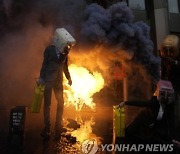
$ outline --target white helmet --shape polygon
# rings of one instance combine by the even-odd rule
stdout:
[[[66,54],[70,49],[71,47],[75,45],[76,41],[75,40],[65,28],[59,28],[57,29],[56,30],[54,36],[53,42],[56,47],[62,54]]]

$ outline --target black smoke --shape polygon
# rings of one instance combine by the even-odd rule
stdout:
[[[6,34],[8,31],[20,31],[25,28],[30,24],[33,28],[33,24],[37,23],[43,26],[44,27],[46,27],[50,25],[54,27],[54,29],[60,26],[65,26],[70,27],[75,29],[76,28],[80,26],[81,20],[83,13],[82,13],[86,5],[86,4],[85,0],[75,0],[77,1],[71,0],[22,0],[1,0],[0,3],[0,17],[1,15],[0,23],[0,27],[1,27],[0,31],[3,32],[3,30]]]
[[[133,23],[134,15],[125,2],[121,2],[113,5],[107,9],[105,9],[100,6],[96,4],[92,4],[88,6],[85,11],[85,21],[82,27],[81,34],[96,44],[97,42],[105,44],[109,44],[109,46],[116,46],[119,48],[124,49],[128,52],[130,52],[134,55],[132,60],[134,63],[138,63],[142,65],[146,69],[148,73],[156,82],[159,78],[160,66],[160,59],[154,56],[153,51],[153,43],[150,38],[149,31],[150,33],[150,27],[145,23],[141,21]]]

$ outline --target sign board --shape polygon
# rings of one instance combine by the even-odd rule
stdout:
[[[10,118],[10,130],[13,131],[23,131],[24,129],[25,121],[26,111],[26,107],[22,106],[17,106],[11,109]]]

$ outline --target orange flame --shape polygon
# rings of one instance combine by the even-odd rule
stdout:
[[[75,106],[76,110],[79,111],[84,107],[82,106],[87,106],[91,108],[92,110],[95,109],[95,104],[92,97],[95,93],[99,92],[104,86],[104,80],[101,74],[97,72],[94,72],[90,73],[87,69],[83,67],[79,67],[74,64],[71,64],[69,67],[70,74],[72,79],[72,85],[70,86],[69,87],[66,78],[64,81],[64,94],[65,106],[69,107],[70,106]]]
[[[95,124],[94,119],[92,116],[91,119],[87,121],[83,122],[81,120],[81,127],[79,129],[75,130],[70,134],[78,139],[76,140],[79,141],[81,143],[85,140],[93,138],[97,138],[92,132],[92,126]]]

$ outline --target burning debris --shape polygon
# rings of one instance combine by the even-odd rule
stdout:
[[[57,143],[55,146],[55,150],[60,153],[79,153],[77,152],[81,153],[82,152],[81,147],[82,149],[82,143],[86,141],[87,140],[95,140],[99,145],[102,141],[102,138],[96,135],[93,131],[93,127],[95,124],[95,117],[93,116],[88,117],[88,119],[84,118],[81,114],[77,114],[78,112],[72,115],[74,119],[67,118],[69,117],[64,116],[63,120],[64,126],[67,130],[67,132],[66,132],[61,135],[61,139]]]
[[[94,134],[93,131],[93,127],[95,124],[95,118],[92,116],[90,116],[87,120],[83,119],[81,115],[79,115],[74,119],[76,120],[71,119],[71,121],[68,117],[67,120],[64,116],[64,123],[66,123],[64,127],[67,128],[68,132],[63,135],[68,139],[68,135],[73,141],[74,137],[78,143],[83,144],[81,143],[88,139],[94,139],[99,143],[100,143],[102,139]],[[72,126],[72,122],[74,123],[73,128]],[[77,127],[75,126],[76,124],[77,126]],[[80,128],[77,128],[78,127]]]
[[[79,129],[75,130],[72,132],[71,133],[72,136],[76,137],[79,142],[81,143],[86,140],[92,138],[92,135],[94,135],[92,132],[92,127],[95,123],[94,122],[93,117],[91,117],[90,120],[84,122],[82,121],[78,121],[81,123],[81,127]]]
[[[72,129],[77,130],[79,127],[80,129],[80,124],[76,123],[78,122],[72,119],[68,118],[67,120],[68,122],[67,127],[70,128],[74,128]]]

